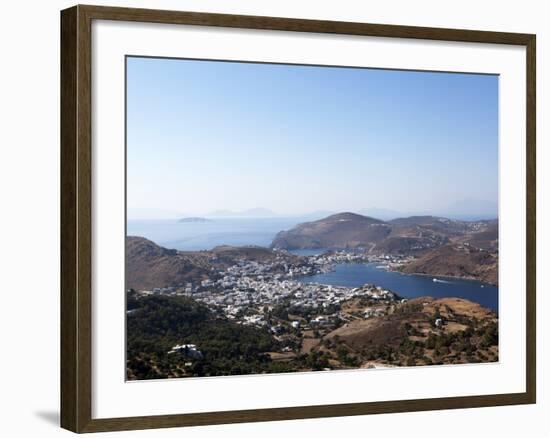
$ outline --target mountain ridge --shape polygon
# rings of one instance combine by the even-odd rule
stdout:
[[[267,208],[258,207],[240,211],[226,210],[216,210],[208,213],[203,216],[210,218],[250,218],[277,217],[278,214]]]
[[[276,235],[271,245],[272,248],[289,250],[314,248],[339,249],[368,248],[370,252],[378,252],[402,254],[435,248],[449,243],[454,239],[460,239],[464,236],[472,237],[476,231],[487,231],[483,237],[486,241],[484,246],[490,246],[492,241],[498,240],[498,229],[495,233],[494,226],[495,222],[498,228],[498,221],[460,221],[437,216],[412,216],[385,221],[371,217],[349,212],[335,214],[319,220],[301,223],[289,230],[282,231]]]
[[[301,223],[290,230],[278,232],[270,247],[277,249],[329,248],[351,248],[363,246],[371,242],[378,242],[387,236],[391,230],[384,221],[350,212],[344,212],[335,214],[319,220]]]

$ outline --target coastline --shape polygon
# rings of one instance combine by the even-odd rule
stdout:
[[[414,275],[430,277],[437,278],[456,280],[463,280],[476,281],[485,285],[493,286],[498,288],[500,285],[496,284],[482,280],[478,278],[470,276],[455,276],[443,275],[423,273],[417,272],[411,273],[407,273],[394,269],[388,268],[393,272],[398,273],[402,275]]]
[[[487,285],[499,288],[499,285],[471,276],[458,276],[442,275],[425,273],[417,272],[409,273],[403,272],[393,266],[389,263],[379,262],[374,261],[370,262],[356,261],[343,261],[338,263],[333,263],[329,265],[324,265],[328,266],[328,270],[322,274],[334,271],[336,264],[362,264],[367,265],[371,264],[375,265],[382,266],[388,271],[396,273],[403,275],[410,275],[421,276],[445,279],[454,280],[462,280],[475,281]],[[318,273],[312,273],[305,276],[311,276],[318,275]],[[309,256],[300,256],[303,257],[311,257]]]

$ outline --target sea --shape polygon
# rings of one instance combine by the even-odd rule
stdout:
[[[477,303],[498,313],[498,287],[473,280],[466,280],[454,278],[407,274],[389,271],[379,264],[373,263],[364,264],[349,263],[345,264],[337,264],[331,272],[311,276],[303,277],[298,280],[305,283],[318,283],[339,286],[358,287],[367,283],[376,285],[391,290],[403,298],[414,298],[422,296],[430,296],[436,298],[447,298],[452,297],[466,299]]]
[[[307,218],[291,217],[280,217],[276,218],[218,218],[203,222],[179,222],[175,220],[127,220],[127,235],[145,237],[166,248],[191,251],[208,250],[221,245],[243,246],[248,245],[269,246],[278,232],[292,228],[299,223],[307,221]]]
[[[282,217],[280,218],[227,218],[213,219],[207,222],[189,222],[183,223],[176,220],[128,220],[127,225],[127,234],[145,237],[166,248],[191,251],[208,250],[220,245],[231,245],[235,246],[254,245],[268,247],[278,232],[292,228],[299,223],[307,221],[307,218],[293,217]],[[369,283],[389,289],[404,298],[413,298],[421,296],[431,296],[435,298],[453,297],[466,299],[498,312],[498,287],[477,281],[409,274],[403,274],[386,270],[381,266],[373,263],[365,264],[337,264],[331,272],[304,277],[298,280],[308,283],[318,283],[351,287],[356,287]],[[322,253],[325,250],[313,249],[293,250],[296,255],[308,256]]]

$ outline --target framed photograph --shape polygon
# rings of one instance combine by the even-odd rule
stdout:
[[[535,403],[535,35],[297,19],[86,6],[76,6],[61,12],[61,423],[76,433]]]

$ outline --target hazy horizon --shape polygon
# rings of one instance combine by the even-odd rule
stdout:
[[[151,210],[142,210],[128,209],[127,216],[127,220],[171,220],[198,217],[196,218],[221,219],[240,219],[299,218],[322,218],[341,213],[353,213],[378,219],[385,220],[415,216],[434,216],[460,220],[489,220],[498,218],[498,212],[482,212],[478,213],[474,212],[467,213],[455,212],[435,212],[427,211],[403,212],[386,209],[380,209],[374,208],[370,209],[333,211],[319,211],[288,213],[282,214],[267,208],[258,207],[241,211],[225,210],[218,210],[207,212],[186,212]],[[253,210],[266,210],[255,215]]]
[[[334,213],[348,211],[359,213],[370,210],[401,215],[496,216],[498,208],[498,76],[420,72],[143,58],[127,58],[127,203],[129,219],[174,218],[184,216],[207,216],[218,210],[241,211],[266,207],[280,216],[307,216],[319,211]]]

